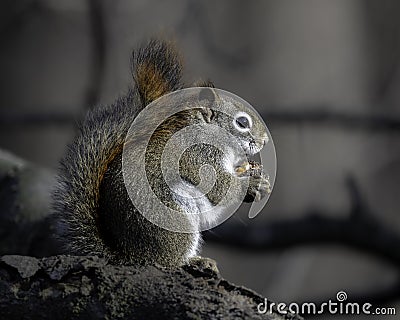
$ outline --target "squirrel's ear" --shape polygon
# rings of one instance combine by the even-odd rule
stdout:
[[[199,94],[199,101],[203,101],[204,105],[201,109],[201,113],[205,121],[208,123],[215,117],[215,113],[212,108],[208,107],[212,105],[213,105],[216,99],[216,94],[213,88],[206,88],[206,87],[200,91]]]
[[[216,94],[213,88],[209,88],[205,87],[206,88],[201,89],[199,93],[199,100],[207,100],[205,101],[209,104],[213,104],[215,102],[216,98]]]
[[[170,92],[181,88],[181,75],[182,65],[180,56],[173,43],[164,41],[151,40],[148,44],[132,54],[132,74],[142,101],[145,106],[160,97]]]

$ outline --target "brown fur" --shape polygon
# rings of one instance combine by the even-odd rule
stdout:
[[[61,161],[58,179],[59,183],[54,192],[53,197],[54,216],[58,236],[65,245],[68,252],[83,254],[95,254],[105,256],[117,262],[114,258],[121,255],[105,244],[101,234],[99,216],[100,199],[104,198],[100,191],[105,175],[110,176],[110,166],[120,157],[127,132],[136,115],[150,102],[162,95],[182,87],[180,80],[182,66],[176,50],[171,43],[156,40],[152,40],[147,44],[132,54],[132,68],[134,85],[125,96],[108,106],[99,106],[88,113],[85,119],[79,128],[76,138],[69,146],[65,156]]]
[[[133,71],[133,76],[137,84],[138,90],[144,105],[146,105],[169,92],[174,91],[182,87],[180,83],[182,65],[181,58],[174,45],[172,42],[159,42],[152,39],[147,46],[139,50],[138,53],[133,55],[133,59],[135,67]]]

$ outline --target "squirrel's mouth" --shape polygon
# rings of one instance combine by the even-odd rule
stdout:
[[[253,172],[262,170],[261,160],[260,157],[259,153],[262,149],[264,146],[264,142],[260,145],[253,145],[253,146],[249,143],[243,148],[245,152],[247,160],[247,161],[239,163],[234,166],[235,167],[235,171],[238,176],[247,176]]]

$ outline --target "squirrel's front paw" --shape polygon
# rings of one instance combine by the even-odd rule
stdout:
[[[264,196],[270,193],[271,193],[271,186],[269,181],[269,177],[262,174],[258,174],[260,175],[256,175],[250,176],[249,181],[249,185],[246,196],[245,197],[243,201],[246,202],[260,201]]]
[[[201,270],[201,272],[205,273],[215,278],[219,278],[220,276],[216,261],[206,257],[196,256],[189,259],[188,264],[183,268],[188,268],[192,270]]]

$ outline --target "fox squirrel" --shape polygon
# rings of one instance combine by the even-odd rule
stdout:
[[[54,193],[54,205],[57,233],[69,252],[77,254],[94,254],[106,257],[111,263],[122,264],[147,264],[156,263],[166,266],[176,266],[184,264],[197,255],[201,241],[200,232],[183,233],[166,230],[148,221],[135,207],[129,197],[124,182],[122,171],[122,154],[125,138],[134,119],[147,105],[160,97],[184,87],[181,81],[182,65],[178,54],[173,45],[164,41],[153,40],[132,54],[132,71],[134,84],[127,94],[108,106],[100,106],[89,111],[84,121],[80,124],[78,133],[61,161],[61,167],[58,177],[59,183]],[[154,191],[164,202],[172,204],[183,212],[187,211],[186,204],[173,197],[165,184],[159,183],[162,178],[159,162],[160,147],[173,133],[195,121],[207,121],[229,129],[238,139],[247,154],[254,154],[261,150],[268,138],[263,126],[257,119],[239,109],[234,119],[214,114],[208,110],[193,109],[175,114],[154,132],[149,144],[149,150],[153,150],[152,156],[146,157],[149,179]],[[250,202],[259,200],[269,192],[269,180],[258,170],[252,169],[258,166],[251,162],[238,166],[222,154],[215,153],[207,144],[187,151],[180,161],[180,174],[185,181],[196,185],[198,177],[197,168],[203,163],[211,163],[217,171],[217,185],[207,195],[210,206],[214,206],[231,181],[237,179],[244,173],[253,171],[244,201]],[[203,83],[195,87],[212,87],[212,83]],[[226,162],[236,169],[232,172],[227,169]]]

